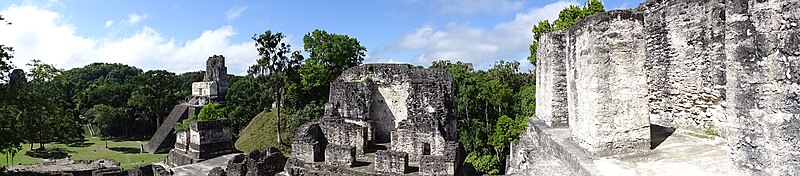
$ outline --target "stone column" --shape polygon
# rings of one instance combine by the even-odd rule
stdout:
[[[566,44],[564,31],[556,31],[544,34],[540,39],[537,50],[536,65],[536,84],[537,89],[536,94],[536,119],[542,119],[549,127],[568,126],[566,79],[565,54]]]
[[[754,175],[787,175],[800,174],[800,25],[800,12],[800,1],[796,0],[759,1],[753,0],[726,1],[726,27],[727,93],[727,108],[726,115],[731,123],[727,126],[727,140],[734,162]]]
[[[649,111],[647,105],[647,85],[645,67],[645,45],[642,15],[628,11],[612,11],[590,16],[579,22],[569,31],[567,58],[567,76],[569,125],[571,133],[577,143],[595,155],[607,155],[630,152],[636,150],[649,149],[650,134]]]

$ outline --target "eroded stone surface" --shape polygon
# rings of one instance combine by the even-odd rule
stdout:
[[[631,142],[645,130],[612,130],[619,127],[646,125],[621,119],[636,116],[647,116],[653,124],[718,135],[725,138],[730,158],[735,165],[753,175],[800,175],[800,133],[800,75],[800,56],[798,28],[800,0],[779,0],[769,1],[755,0],[733,1],[711,0],[698,1],[686,0],[650,0],[627,12],[613,11],[590,16],[569,29],[544,35],[539,42],[537,61],[541,69],[537,70],[537,116],[552,126],[560,105],[558,83],[558,62],[563,59],[558,52],[565,47],[567,80],[567,100],[569,135],[592,153],[598,153],[597,146],[617,150],[614,144]],[[525,145],[514,145],[509,170],[537,167],[522,158],[536,149]],[[570,164],[570,160],[557,155],[553,157]],[[521,141],[537,141],[524,138],[536,135],[523,135]],[[563,32],[566,44],[557,39]],[[625,19],[634,19],[635,23],[627,23]]]
[[[605,155],[630,152],[638,150],[645,150],[649,148],[649,112],[647,106],[647,92],[645,70],[645,47],[642,14],[626,11],[610,11],[585,18],[569,30],[567,50],[567,87],[569,119],[569,124],[571,132],[578,144],[594,154]],[[539,58],[543,59],[561,59],[559,58]]]

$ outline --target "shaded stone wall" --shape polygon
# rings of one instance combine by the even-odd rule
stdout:
[[[645,30],[647,36],[646,61],[650,113],[652,123],[664,126],[676,126],[701,129],[711,125],[714,120],[724,120],[721,103],[725,95],[725,88],[724,37],[724,8],[722,0],[660,0],[646,2],[636,9],[640,12],[644,12]]]
[[[583,147],[596,154],[603,155],[628,152],[636,150],[649,148],[649,122],[647,105],[647,91],[644,64],[646,59],[644,51],[645,47],[642,15],[628,11],[613,11],[590,16],[579,22],[569,32],[567,51],[567,78],[569,113],[569,126],[574,139]]]
[[[566,47],[566,37],[564,31],[557,31],[542,35],[537,49],[538,57],[545,59],[536,59],[536,69],[538,74],[536,74],[537,85],[536,98],[536,119],[541,119],[546,122],[548,126],[564,126],[568,125],[567,99],[566,65],[565,66],[566,55],[565,51]]]
[[[732,152],[732,158],[737,164],[752,171],[758,175],[800,175],[800,28],[798,24],[800,20],[800,0],[766,1],[748,0],[750,1],[727,1],[725,17],[726,21],[725,45],[727,70],[727,100],[728,108],[725,112],[729,120],[727,139]]]

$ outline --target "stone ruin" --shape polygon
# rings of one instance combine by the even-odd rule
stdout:
[[[320,121],[303,125],[296,133],[292,145],[293,156],[287,161],[285,170],[291,175],[354,175],[407,174],[418,170],[423,175],[458,175],[463,154],[459,153],[458,135],[456,131],[455,107],[453,96],[452,78],[446,70],[416,68],[407,64],[365,64],[348,69],[331,84],[329,101],[326,105],[324,115]]]
[[[724,155],[712,161],[692,163],[694,168],[728,164],[739,169],[725,168],[719,172],[703,168],[709,173],[741,172],[745,175],[800,175],[800,76],[800,0],[757,0],[735,1],[709,0],[649,0],[635,9],[611,11],[589,16],[570,29],[548,33],[540,38],[537,53],[536,118],[531,118],[528,131],[522,135],[521,143],[513,146],[508,169],[510,174],[548,174],[603,175],[608,173],[598,163],[607,158],[625,160],[627,156],[645,153],[657,153],[643,156],[638,162],[652,161],[659,153],[658,143],[665,141],[654,136],[660,135],[659,129],[683,129],[716,133],[722,137],[719,147]],[[544,162],[561,163],[567,167],[548,168]],[[716,150],[716,145],[697,149],[710,152]],[[696,144],[684,143],[685,147]]]
[[[192,84],[192,95],[189,101],[176,106],[171,114],[160,127],[148,144],[147,150],[154,153],[160,151],[164,147],[172,146],[166,159],[166,164],[172,167],[196,163],[219,156],[235,152],[233,134],[230,128],[230,122],[225,118],[215,120],[195,121],[190,124],[188,131],[180,132],[175,132],[173,128],[180,120],[186,119],[190,116],[199,114],[199,110],[207,103],[216,102],[222,103],[228,88],[228,82],[227,69],[224,65],[224,57],[215,55],[208,59],[207,64],[207,68],[202,82],[196,82]],[[164,138],[173,137],[174,140],[168,144]]]
[[[202,106],[210,102],[223,102],[229,86],[229,80],[227,72],[227,67],[225,67],[225,58],[220,55],[215,55],[207,59],[207,69],[204,73],[204,77],[202,82],[196,82],[192,84],[192,94],[188,101],[179,104],[174,107],[168,116],[160,126],[156,132],[147,143],[145,150],[150,153],[165,153],[172,149],[175,143],[175,134],[173,127],[182,120],[186,119],[193,115],[197,115]]]
[[[230,125],[228,119],[219,119],[215,120],[195,121],[191,123],[188,131],[182,132],[177,132],[176,137],[176,141],[173,149],[169,153],[166,159],[166,164],[170,166],[178,166],[191,164],[195,163],[223,155],[235,152],[233,134],[229,127]]]
[[[266,150],[261,151],[257,150],[251,152],[247,154],[239,154],[231,158],[227,163],[226,168],[216,167],[210,171],[209,176],[248,176],[275,175],[283,171],[287,159],[276,147],[271,147]]]

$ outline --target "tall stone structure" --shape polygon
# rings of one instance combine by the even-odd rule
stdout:
[[[291,174],[312,173],[317,172],[335,174],[373,175],[382,172],[394,174],[401,174],[409,172],[412,166],[421,167],[420,171],[428,171],[443,175],[453,175],[457,173],[461,156],[458,149],[452,79],[447,70],[415,68],[407,64],[367,64],[354,67],[347,70],[330,85],[330,98],[326,107],[325,114],[320,121],[304,125],[296,134],[292,146],[293,153],[298,154],[289,159],[286,170]],[[367,162],[374,171],[360,171],[351,169],[356,162]],[[375,157],[364,161],[355,159],[369,156]],[[313,163],[323,161],[328,164]]]
[[[537,52],[537,118],[529,122],[529,130],[522,136],[521,143],[513,146],[509,169],[510,173],[540,173],[548,168],[535,161],[542,160],[566,163],[562,174],[597,175],[608,165],[599,168],[598,161],[586,161],[585,157],[602,156],[651,151],[645,147],[655,148],[661,142],[653,136],[662,135],[654,128],[676,127],[680,130],[716,132],[726,141],[728,160],[747,175],[800,175],[800,123],[800,40],[800,11],[800,0],[750,0],[734,1],[712,0],[649,0],[633,10],[611,11],[589,16],[569,29],[548,33],[540,38]]]
[[[215,55],[207,59],[207,68],[202,82],[196,82],[192,84],[192,94],[186,101],[175,106],[161,124],[156,132],[147,143],[145,150],[150,153],[165,153],[172,149],[175,143],[175,134],[173,127],[182,120],[194,115],[198,114],[200,109],[206,104],[210,102],[219,102],[223,101],[228,89],[229,81],[227,74],[227,67],[225,67],[225,58],[220,55]]]

